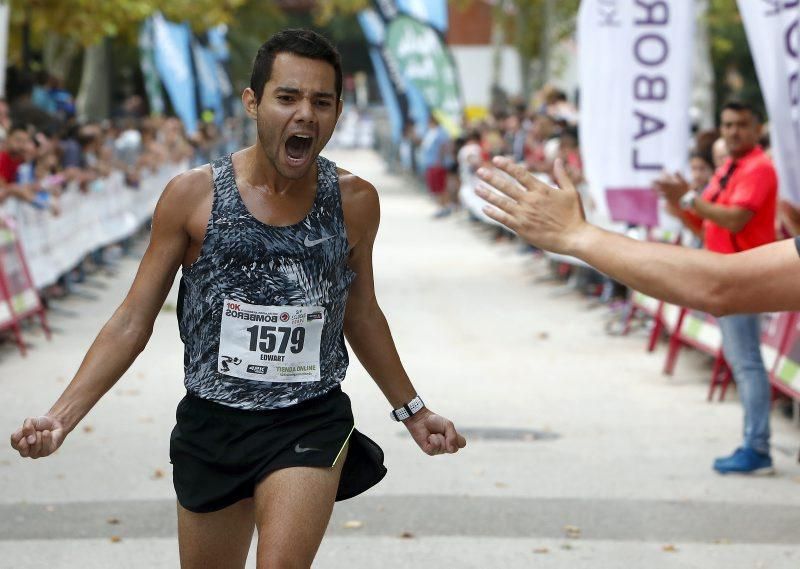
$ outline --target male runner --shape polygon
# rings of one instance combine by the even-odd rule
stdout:
[[[182,568],[243,568],[254,528],[258,531],[258,568],[309,567],[321,541],[335,500],[351,497],[377,483],[385,473],[381,449],[354,429],[349,400],[338,388],[349,363],[343,333],[394,409],[393,418],[403,421],[416,443],[428,454],[453,453],[466,444],[451,422],[425,408],[404,370],[374,292],[371,253],[379,222],[378,196],[373,186],[319,156],[333,131],[341,110],[342,76],[338,52],[326,39],[309,30],[289,30],[276,34],[261,47],[255,59],[250,87],[242,93],[244,108],[257,125],[258,141],[255,145],[179,176],[169,183],[155,211],[151,241],[128,296],[97,337],[71,383],[46,416],[30,418],[10,438],[20,455],[36,458],[52,454],[81,419],[116,382],[145,345],[179,266],[183,267],[178,317],[185,353],[186,396],[179,405],[170,449],[177,495],[180,557]]]

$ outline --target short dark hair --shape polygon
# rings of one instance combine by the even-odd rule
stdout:
[[[467,133],[466,140],[467,141],[475,141],[479,142],[482,140],[482,136],[481,132],[477,129],[472,129]]]
[[[270,37],[259,49],[254,60],[250,83],[250,87],[256,95],[256,100],[260,102],[263,95],[264,87],[271,77],[272,67],[276,56],[280,53],[289,53],[308,58],[325,61],[333,66],[335,73],[337,98],[341,98],[343,81],[340,54],[334,45],[326,38],[313,30],[305,29],[288,29],[277,33]]]
[[[690,159],[699,159],[706,163],[713,171],[715,168],[712,155],[709,147],[708,151],[693,150],[690,154]]]
[[[742,100],[732,99],[725,102],[720,112],[727,110],[731,110],[737,112],[750,112],[758,122],[763,122],[763,114],[754,104]]]

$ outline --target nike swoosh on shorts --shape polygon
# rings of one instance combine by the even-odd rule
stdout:
[[[295,452],[298,453],[303,453],[311,451],[319,451],[320,449],[308,447],[309,448],[302,447],[297,443],[294,448]]]
[[[330,236],[324,237],[320,239],[311,240],[307,234],[304,240],[304,245],[307,247],[312,247],[323,242],[333,238],[335,236]]]

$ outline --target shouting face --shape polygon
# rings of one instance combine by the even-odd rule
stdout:
[[[333,66],[325,61],[308,58],[289,53],[278,53],[273,63],[270,77],[265,85],[260,101],[256,100],[255,93],[250,89],[245,90],[243,100],[249,115],[256,119],[259,144],[266,156],[281,176],[290,179],[299,179],[308,173],[318,155],[331,137],[341,110],[341,104],[337,98],[335,72]]]

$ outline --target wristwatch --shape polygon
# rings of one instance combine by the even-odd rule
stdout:
[[[698,193],[694,190],[688,190],[679,200],[679,205],[680,209],[684,210],[688,210],[693,209],[695,201],[698,197]]]
[[[390,417],[395,421],[401,422],[409,418],[420,411],[424,408],[424,404],[421,398],[417,395],[410,401],[406,404],[390,412]]]

